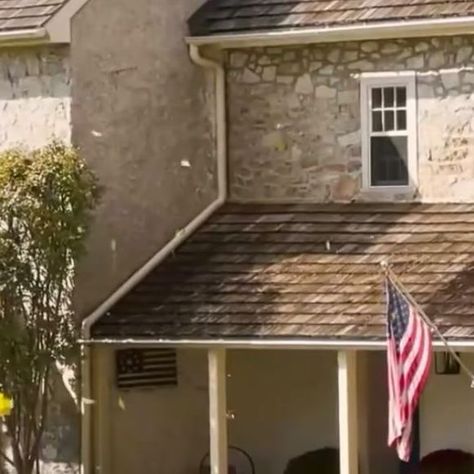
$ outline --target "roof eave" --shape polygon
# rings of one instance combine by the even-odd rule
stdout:
[[[98,337],[89,339],[83,339],[78,342],[84,345],[93,345],[122,346],[126,345],[141,346],[161,346],[195,348],[222,347],[236,349],[288,349],[349,350],[386,350],[386,339],[370,339],[356,338],[350,339],[326,338],[312,339],[304,338],[284,339],[273,338],[263,339],[258,337],[242,339],[232,339],[214,338],[204,339],[182,338],[135,338],[131,337],[115,338]],[[449,344],[453,349],[469,352],[474,351],[474,339],[460,339],[456,340],[450,339]],[[435,350],[443,350],[446,346],[442,340],[433,340],[433,346]]]
[[[71,40],[71,22],[73,17],[85,4],[88,0],[67,0],[42,27],[3,31],[0,31],[0,47],[11,46],[26,46],[50,44],[70,44]]]
[[[45,25],[49,40],[49,43],[60,44],[69,44],[71,41],[71,25],[74,15],[82,9],[88,0],[68,0],[63,5],[49,20]]]
[[[410,21],[393,21],[373,24],[367,23],[363,24],[328,27],[304,28],[273,31],[232,33],[203,36],[186,36],[186,42],[197,46],[216,45],[226,49],[249,47],[275,46],[348,41],[355,41],[436,36],[449,36],[461,34],[474,34],[474,16],[463,17]]]

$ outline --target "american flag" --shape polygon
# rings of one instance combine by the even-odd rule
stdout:
[[[406,462],[410,460],[412,440],[412,421],[422,392],[425,386],[430,370],[432,354],[432,341],[430,329],[428,325],[389,278],[387,278],[387,351],[389,402],[389,412],[388,423],[389,427],[388,442],[389,446],[396,446],[397,452],[400,459]]]
[[[125,389],[154,387],[165,386],[177,386],[177,359],[176,350],[164,348],[144,348],[140,349],[136,348],[116,350],[116,381],[118,388]]]

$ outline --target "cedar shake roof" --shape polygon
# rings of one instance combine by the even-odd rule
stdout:
[[[383,22],[434,19],[469,16],[474,14],[474,0],[322,0],[209,0],[188,20],[191,36],[206,36],[216,34],[252,32],[258,31],[339,26]]]
[[[383,281],[379,262],[386,260],[429,315],[434,318],[446,337],[457,339],[474,339],[474,204],[451,205],[401,204],[378,205],[366,204],[342,205],[226,205],[218,212],[172,255],[151,273],[92,327],[92,339],[200,339],[215,338],[290,339],[297,338],[378,340],[385,336]]]
[[[27,30],[43,27],[68,0],[0,0],[0,32],[4,31]]]

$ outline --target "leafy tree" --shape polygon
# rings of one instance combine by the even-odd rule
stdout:
[[[18,474],[30,474],[38,468],[41,441],[47,418],[54,364],[70,364],[77,356],[77,340],[79,325],[72,316],[71,301],[75,265],[84,248],[84,242],[92,212],[98,200],[97,180],[79,156],[77,150],[56,141],[45,147],[34,151],[11,150],[0,153],[0,389],[13,399],[13,411],[4,419],[10,446],[8,452],[4,447],[0,454],[5,462],[15,467]]]

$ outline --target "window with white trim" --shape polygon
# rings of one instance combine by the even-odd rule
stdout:
[[[412,71],[398,73],[379,73],[363,75],[361,79],[361,105],[363,172],[363,188],[368,189],[391,189],[402,191],[416,186],[417,176],[416,98],[415,93],[415,75]]]

